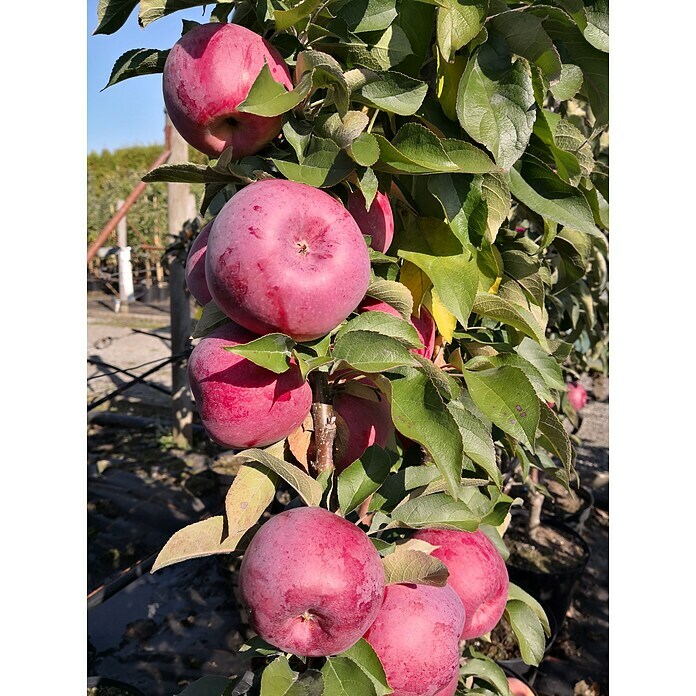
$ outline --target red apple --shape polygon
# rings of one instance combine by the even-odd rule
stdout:
[[[457,673],[449,684],[445,688],[438,692],[437,692],[436,696],[455,696],[457,689],[459,685],[459,673]]]
[[[378,252],[386,253],[392,242],[394,233],[394,219],[392,209],[387,195],[378,191],[368,211],[366,207],[366,201],[361,191],[357,189],[348,196],[347,205],[348,209],[355,219],[361,229],[362,233],[371,237],[371,247]]]
[[[393,690],[392,696],[434,696],[449,685],[458,673],[459,663],[459,638],[465,618],[465,611],[459,598],[450,586],[438,587],[408,584],[396,584],[387,586],[382,607],[374,622],[364,636],[376,652],[384,668],[388,683]]]
[[[421,305],[420,312],[420,316],[412,315],[409,322],[414,326],[424,347],[420,349],[413,349],[412,352],[422,356],[429,360],[433,357],[436,332],[436,325],[431,315],[425,307]],[[381,301],[370,297],[365,297],[359,306],[358,311],[362,312],[369,311],[380,311],[399,318],[403,318],[397,309],[387,303]]]
[[[244,555],[240,570],[240,591],[242,599],[250,611],[250,623],[259,636],[282,651],[304,656],[326,656],[340,653],[355,644],[374,621],[381,607],[384,594],[384,575],[380,556],[364,532],[346,520],[322,508],[312,507],[291,509],[273,517],[260,528],[251,541]]]
[[[234,157],[239,159],[256,152],[278,135],[282,126],[282,117],[264,117],[237,111],[237,107],[247,96],[251,86],[265,64],[269,66],[273,79],[291,91],[293,87],[289,71],[281,55],[258,34],[237,24],[221,23],[209,23],[194,28],[186,33],[172,48],[165,63],[163,74],[163,93],[166,109],[175,127],[184,139],[197,149],[211,157],[218,157],[226,147],[232,146]]]
[[[347,446],[343,456],[334,463],[336,469],[339,473],[356,460],[360,458],[368,447],[375,444],[383,448],[388,444],[393,428],[389,401],[380,393],[375,390],[375,401],[357,396],[345,391],[338,391],[333,400],[333,408],[344,421],[348,429],[348,437]]]
[[[301,424],[310,411],[312,400],[311,386],[302,379],[298,366],[294,366],[282,374],[277,374],[256,365],[241,356],[225,351],[224,347],[247,343],[258,337],[232,322],[217,328],[201,340],[192,351],[188,365],[189,381],[203,425],[212,439],[222,446],[233,448],[262,447],[283,439]]]
[[[212,298],[205,277],[205,258],[208,239],[212,223],[205,225],[196,238],[190,248],[186,263],[185,272],[185,278],[187,286],[190,292],[200,305],[204,306],[210,302]]]
[[[299,341],[308,341],[323,336],[340,324],[357,306],[365,294],[370,280],[370,261],[367,247],[355,220],[338,201],[325,192],[307,185],[286,180],[270,179],[252,183],[233,196],[216,217],[209,238],[206,256],[206,278],[213,298],[222,311],[239,324],[257,333],[281,332]]]
[[[568,401],[576,411],[580,411],[586,405],[588,397],[585,387],[580,382],[571,382],[568,386]]]
[[[452,530],[427,529],[418,531],[414,537],[437,547],[431,554],[438,558],[447,566],[449,573],[448,584],[452,586],[459,596],[466,611],[466,620],[461,633],[461,639],[471,639],[482,636],[494,628],[502,616],[507,601],[509,582],[507,569],[504,560],[494,545],[482,531],[471,532]]]
[[[519,679],[512,677],[508,677],[508,683],[510,690],[512,696],[535,696],[534,691],[530,688],[523,682]]]

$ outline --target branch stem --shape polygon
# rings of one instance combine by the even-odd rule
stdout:
[[[325,472],[330,472],[334,469],[333,454],[333,446],[337,430],[330,389],[328,383],[328,375],[324,372],[316,371],[310,374],[310,381],[313,392],[313,403],[311,409],[314,426],[315,459],[311,462],[314,475],[317,476]]]

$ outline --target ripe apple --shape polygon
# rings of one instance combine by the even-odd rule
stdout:
[[[507,679],[511,695],[512,696],[536,696],[534,691],[523,682],[519,679],[513,677],[509,677]]]
[[[204,306],[210,302],[212,298],[205,277],[205,259],[208,237],[213,223],[207,223],[199,233],[190,248],[185,267],[185,276],[186,284],[190,292],[200,305]]]
[[[335,468],[339,473],[356,460],[360,458],[368,447],[375,444],[383,448],[387,445],[394,428],[392,422],[389,402],[381,393],[375,390],[374,395],[377,400],[373,400],[360,397],[345,391],[340,391],[334,396],[333,406],[338,415],[343,419],[348,429],[347,447],[341,457],[334,462]]]
[[[364,636],[376,652],[384,668],[388,683],[393,690],[392,696],[434,696],[449,685],[458,673],[459,663],[459,638],[465,619],[465,611],[455,591],[449,586],[442,587],[408,584],[396,584],[387,586],[382,607],[374,622]]]
[[[580,382],[571,382],[568,386],[568,401],[576,411],[580,411],[586,405],[588,397],[585,387]]]
[[[509,584],[508,573],[504,560],[494,545],[482,531],[471,532],[452,530],[427,529],[418,531],[414,537],[437,547],[431,554],[438,558],[447,566],[449,573],[448,584],[452,586],[459,596],[466,611],[466,620],[461,633],[461,639],[471,639],[482,636],[494,628],[502,616],[507,601]]]
[[[394,219],[392,209],[387,195],[378,191],[368,211],[366,207],[366,201],[361,191],[357,189],[348,196],[347,205],[349,212],[353,215],[363,234],[371,236],[370,246],[375,250],[385,254],[392,242],[394,233]]]
[[[233,196],[216,217],[209,237],[206,258],[206,278],[213,298],[222,311],[239,324],[259,334],[281,332],[299,341],[312,340],[328,333],[348,317],[364,296],[370,280],[370,262],[367,246],[354,219],[338,201],[325,192],[307,185],[285,180],[269,179],[252,183]]]
[[[242,599],[250,611],[250,623],[260,637],[283,651],[303,656],[326,656],[340,653],[355,644],[374,621],[381,607],[385,589],[383,568],[379,554],[363,531],[343,518],[322,508],[293,508],[274,516],[259,528],[244,554],[240,570],[240,591]]]
[[[459,673],[457,673],[449,684],[445,688],[438,692],[437,692],[436,696],[455,696],[457,689],[459,685]]]
[[[282,126],[282,117],[264,117],[237,111],[237,107],[247,96],[251,86],[265,64],[269,66],[273,79],[290,90],[294,88],[288,68],[280,54],[260,36],[240,25],[227,23],[209,23],[191,29],[173,46],[166,60],[163,72],[163,93],[166,109],[175,127],[184,139],[197,149],[211,157],[218,157],[231,144],[235,160],[256,152],[278,135]]]
[[[412,315],[409,322],[414,326],[424,347],[420,349],[413,349],[412,352],[422,356],[429,360],[433,357],[436,332],[436,328],[435,323],[431,315],[425,307],[421,305],[420,312],[420,316],[416,315]],[[359,306],[358,311],[362,312],[369,311],[380,311],[399,318],[403,318],[397,309],[387,303],[381,301],[370,297],[365,297]]]
[[[189,381],[203,425],[212,439],[222,446],[231,448],[262,447],[283,439],[301,424],[310,411],[312,400],[311,386],[301,378],[299,367],[294,366],[284,373],[277,374],[258,366],[241,356],[225,351],[224,347],[247,343],[258,337],[234,323],[228,323],[214,330],[199,342],[191,353],[188,364]]]

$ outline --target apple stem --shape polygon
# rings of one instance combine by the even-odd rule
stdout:
[[[337,430],[336,423],[328,381],[327,372],[317,371],[310,374],[310,381],[313,391],[313,403],[311,409],[314,425],[315,453],[315,459],[312,463],[315,477],[325,472],[330,472],[334,469],[333,454],[333,446]]]

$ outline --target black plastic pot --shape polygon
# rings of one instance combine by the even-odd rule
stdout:
[[[501,667],[505,673],[507,677],[515,678],[519,680],[528,687],[534,696],[538,696],[538,692],[534,689],[532,683],[524,676],[516,671],[505,664],[506,661],[502,661],[498,663]]]
[[[87,689],[98,688],[99,696],[103,693],[109,696],[145,696],[142,691],[125,683],[105,677],[98,677],[88,677],[87,682]]]
[[[582,575],[589,560],[590,554],[590,549],[586,542],[577,532],[567,525],[559,522],[545,521],[541,525],[557,529],[574,539],[583,550],[582,556],[577,559],[577,565],[571,569],[561,571],[547,572],[518,567],[509,559],[507,564],[510,580],[519,586],[548,607],[550,613],[554,616],[559,632],[562,627],[569,607],[576,584]]]
[[[528,665],[520,658],[515,659],[498,660],[498,664],[505,670],[509,670],[514,672],[514,676],[520,675],[532,685],[535,679],[538,668],[536,666]],[[558,635],[559,626],[553,613],[547,605],[543,604],[543,607],[549,621],[551,634],[547,641],[544,656],[548,654],[552,647]]]

